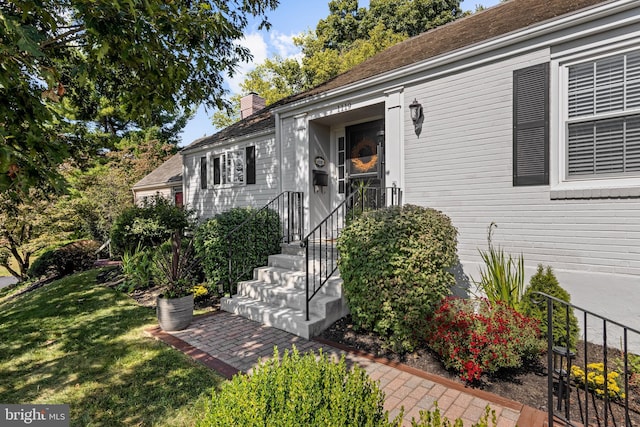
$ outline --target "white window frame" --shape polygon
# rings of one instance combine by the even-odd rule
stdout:
[[[636,44],[631,45],[627,44],[616,48],[609,47],[596,52],[592,51],[590,55],[575,55],[570,58],[556,59],[552,61],[552,80],[557,79],[555,85],[552,81],[551,110],[551,119],[553,124],[554,111],[558,121],[552,128],[556,127],[557,143],[551,143],[552,151],[552,164],[557,164],[557,174],[552,172],[551,198],[584,198],[640,196],[640,174],[620,174],[573,176],[569,177],[568,168],[568,129],[570,123],[585,122],[609,118],[619,118],[632,115],[640,115],[640,108],[635,108],[631,110],[595,114],[591,116],[569,117],[569,67],[599,60],[640,50],[640,45]],[[553,146],[558,147],[554,154]]]
[[[228,150],[216,155],[220,160],[220,184],[216,184],[216,187],[229,187],[246,186],[246,149],[238,149],[236,150]]]

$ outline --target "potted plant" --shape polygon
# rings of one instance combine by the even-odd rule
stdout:
[[[194,302],[193,287],[197,281],[196,266],[196,260],[194,256],[192,238],[187,244],[183,243],[181,231],[175,231],[170,241],[170,249],[167,244],[160,247],[156,261],[160,276],[159,281],[164,287],[163,293],[157,297],[156,304],[157,317],[161,328],[166,331],[175,331],[185,329],[190,323],[193,316]]]

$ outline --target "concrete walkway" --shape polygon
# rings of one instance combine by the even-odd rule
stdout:
[[[478,421],[488,404],[495,411],[499,427],[546,426],[546,414],[511,400],[483,391],[465,387],[459,383],[403,365],[344,348],[337,344],[319,340],[306,340],[275,328],[269,327],[226,312],[196,317],[188,329],[168,334],[155,327],[147,332],[182,351],[228,378],[239,372],[250,372],[261,358],[272,357],[275,345],[281,353],[295,345],[301,353],[311,350],[316,352],[322,348],[323,352],[338,357],[344,354],[348,363],[356,363],[364,369],[373,380],[379,381],[380,387],[385,394],[385,409],[389,411],[392,420],[404,406],[404,425],[410,425],[411,417],[419,418],[419,410],[432,410],[436,400],[441,412],[452,421],[462,417],[465,427]]]

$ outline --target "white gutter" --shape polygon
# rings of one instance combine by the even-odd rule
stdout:
[[[322,99],[337,97],[385,83],[427,70],[486,53],[569,28],[631,9],[638,6],[638,0],[620,0],[613,2],[591,7],[582,11],[535,25],[533,27],[514,31],[498,37],[428,59],[359,81],[278,107],[274,111],[281,114],[294,110],[304,105],[316,103]],[[446,73],[456,70],[473,67],[484,62],[494,61],[503,57],[512,56],[521,52],[534,50],[544,46],[548,46],[550,42],[542,42],[536,45],[530,45],[525,48],[456,68],[447,70]],[[629,19],[616,22],[597,29],[600,31],[630,23],[640,22],[640,15]],[[588,30],[580,33],[576,33],[554,40],[555,43],[564,42],[585,36],[594,30]],[[431,78],[443,73],[427,76]],[[423,78],[412,81],[422,80]]]

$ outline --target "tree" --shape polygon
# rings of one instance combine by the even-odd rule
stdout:
[[[254,92],[265,98],[267,105],[289,96],[312,88],[350,69],[381,51],[406,39],[465,15],[460,8],[460,0],[371,0],[369,8],[359,8],[357,0],[331,0],[329,4],[330,14],[318,22],[315,30],[305,33],[293,40],[302,50],[303,56],[301,60],[277,57],[269,58],[248,74],[241,87],[244,92]],[[239,103],[231,113],[219,112],[214,113],[213,123],[218,127],[223,127],[238,120],[239,116],[236,112],[239,108]]]
[[[32,189],[28,198],[16,202],[14,197],[10,197],[7,193],[0,195],[0,264],[4,267],[14,276],[20,280],[26,279],[32,255],[45,248],[55,243],[60,243],[72,237],[78,218],[71,210],[56,206],[55,200],[48,199],[39,191]],[[12,256],[18,266],[17,270],[11,267],[11,260]]]
[[[122,212],[133,205],[131,188],[134,184],[163,163],[177,151],[177,145],[162,141],[162,133],[160,129],[153,128],[133,133],[118,142],[114,149],[103,154],[90,169],[75,168],[67,173],[69,184],[69,197],[63,199],[70,209],[77,213],[80,219],[76,225],[85,236],[100,241],[107,241],[113,223]]]
[[[224,74],[233,74],[239,61],[250,59],[249,51],[234,42],[242,37],[248,15],[261,16],[263,25],[268,26],[265,13],[277,6],[277,0],[184,0],[135,2],[128,0],[93,1],[85,0],[47,0],[40,2],[16,0],[0,3],[0,110],[0,189],[20,188],[25,192],[30,186],[41,185],[60,190],[64,185],[57,167],[70,156],[92,148],[82,134],[84,128],[75,121],[103,117],[102,128],[112,135],[135,124],[146,126],[157,124],[161,116],[177,116],[202,102],[209,106],[222,107],[224,90],[222,85]]]

